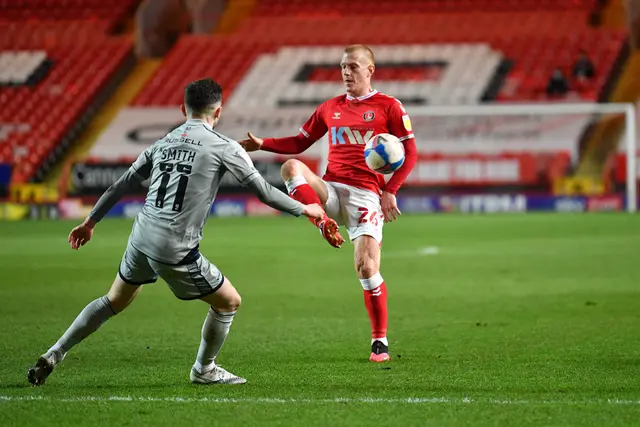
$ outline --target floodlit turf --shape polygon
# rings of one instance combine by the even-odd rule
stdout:
[[[406,216],[386,227],[382,272],[389,289],[391,363],[381,366],[368,363],[369,328],[360,285],[352,270],[352,247],[330,248],[303,218],[210,219],[201,249],[228,276],[244,297],[219,363],[250,381],[242,386],[192,386],[187,377],[195,356],[206,308],[200,301],[184,302],[175,299],[163,282],[147,286],[129,309],[106,323],[97,333],[72,350],[44,387],[32,388],[26,382],[27,367],[55,341],[86,303],[104,294],[113,280],[132,222],[107,219],[97,227],[94,241],[77,253],[65,244],[71,222],[0,223],[0,426],[100,425],[125,426],[267,425],[324,426],[344,425],[437,426],[605,426],[638,425],[640,418],[640,217],[623,214],[551,215]]]

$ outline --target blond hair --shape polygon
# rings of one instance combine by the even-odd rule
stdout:
[[[376,64],[375,63],[375,57],[373,52],[368,46],[361,44],[354,44],[345,48],[344,53],[348,54],[356,52],[360,52],[364,54],[369,60],[372,65]]]

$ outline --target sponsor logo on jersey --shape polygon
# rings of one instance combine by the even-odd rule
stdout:
[[[364,145],[372,137],[374,133],[374,129],[353,129],[349,127],[331,127],[331,144],[355,144]]]
[[[366,121],[371,121],[374,119],[375,115],[375,114],[372,110],[365,112],[363,115],[363,119]]]
[[[403,123],[406,130],[410,132],[412,131],[412,126],[411,121],[408,115],[406,114],[402,116]]]

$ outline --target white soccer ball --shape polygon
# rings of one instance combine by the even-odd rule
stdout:
[[[383,174],[388,174],[392,173],[402,166],[405,158],[405,152],[403,144],[396,136],[386,133],[382,133],[374,136],[366,142],[364,154],[366,163],[369,168],[374,171]]]

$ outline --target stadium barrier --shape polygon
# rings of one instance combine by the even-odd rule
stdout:
[[[604,212],[623,212],[627,203],[626,197],[620,194],[614,194],[599,196],[571,196],[533,195],[514,193],[502,193],[443,195],[400,193],[397,198],[398,205],[403,214],[488,214],[546,212],[569,213]],[[45,202],[25,201],[20,203],[8,201],[0,203],[0,220],[30,220],[58,219],[83,220],[91,210],[94,202],[80,197],[64,197],[57,200]],[[246,194],[222,194],[217,197],[210,210],[210,215],[216,217],[274,216],[281,213],[261,203],[255,196]],[[125,197],[113,207],[106,218],[134,218],[143,206],[145,200],[140,197]]]

